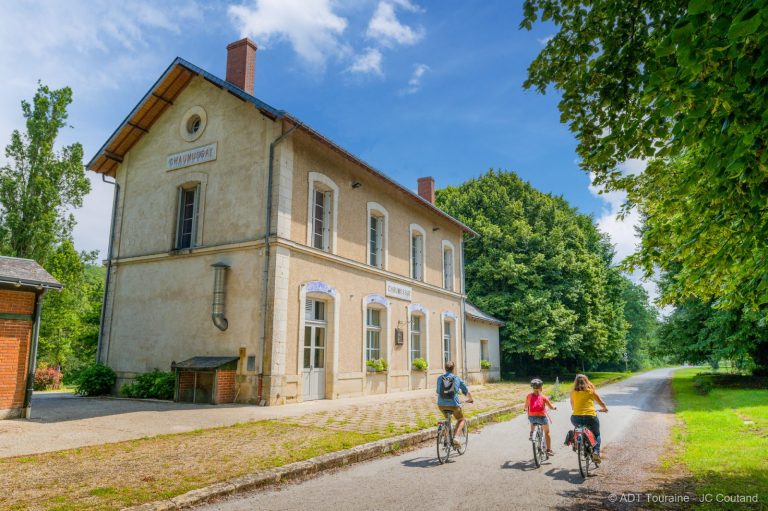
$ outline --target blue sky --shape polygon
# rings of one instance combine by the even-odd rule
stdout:
[[[0,3],[0,19],[4,20],[0,38],[0,142],[7,145],[11,130],[22,126],[19,102],[33,95],[37,79],[52,87],[72,86],[75,98],[70,110],[71,128],[61,135],[61,142],[81,141],[88,160],[177,55],[223,78],[227,44],[247,35],[258,43],[255,96],[296,116],[388,175],[415,190],[418,176],[434,175],[438,186],[458,184],[491,168],[511,169],[543,191],[563,196],[582,212],[594,215],[598,225],[612,236],[622,257],[633,250],[632,218],[623,224],[613,217],[622,197],[613,194],[599,198],[576,163],[575,139],[559,120],[556,94],[540,95],[522,88],[528,65],[555,31],[553,25],[538,25],[530,32],[518,29],[522,11],[521,2],[496,1],[336,0],[254,0],[227,2],[163,1],[52,1]],[[91,175],[94,187],[83,208],[77,211],[76,247],[106,253],[112,189]]]

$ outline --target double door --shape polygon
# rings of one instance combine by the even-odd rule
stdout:
[[[302,394],[303,400],[325,399],[325,374],[327,325],[325,319],[325,311],[324,302],[308,299],[306,303],[303,351],[302,356]]]

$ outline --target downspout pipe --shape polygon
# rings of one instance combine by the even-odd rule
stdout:
[[[101,174],[103,182],[114,186],[113,203],[107,259],[107,265],[100,317],[100,322],[98,336],[96,362],[102,362],[102,355],[103,348],[105,321],[106,304],[109,291],[112,260],[112,253],[115,233],[116,215],[116,211],[119,198],[120,187],[117,181],[108,181],[105,174]],[[102,363],[106,364],[107,360]]]
[[[226,271],[231,267],[223,262],[219,262],[212,265],[214,269],[214,284],[212,310],[212,320],[214,324],[219,330],[224,331],[228,328],[228,321],[225,315],[224,309],[226,295],[225,283],[226,277]]]
[[[466,306],[466,301],[464,271],[464,247],[465,243],[464,236],[462,235],[460,247],[460,269],[461,283],[460,281],[461,289],[461,310],[462,332],[463,349],[462,358],[463,376],[466,380],[468,376],[467,357],[467,341],[466,312],[465,314]]]
[[[31,344],[29,349],[28,372],[27,383],[23,406],[23,414],[24,418],[31,419],[31,403],[34,387],[34,379],[36,367],[36,361],[38,345],[41,312],[42,302],[46,292],[45,288],[42,292],[36,293],[36,300],[34,312],[32,333],[31,340]]]
[[[273,193],[274,171],[274,158],[275,148],[298,128],[303,125],[297,122],[293,127],[275,139],[269,146],[266,212],[264,241],[265,245],[262,290],[262,319],[263,327],[261,345],[261,367],[258,388],[258,403],[262,402],[263,377],[265,376],[265,365],[266,355],[265,351],[267,334],[268,294],[268,289],[270,273],[270,261],[271,253],[270,242],[272,226]],[[271,370],[267,375],[271,375]]]

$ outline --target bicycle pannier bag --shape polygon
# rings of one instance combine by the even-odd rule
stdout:
[[[573,430],[569,430],[566,435],[566,439],[565,440],[564,445],[569,446],[574,444],[574,432]]]
[[[586,428],[585,427],[584,434],[587,439],[589,443],[590,447],[594,447],[596,445],[596,441],[595,437],[593,433],[590,429]]]
[[[441,378],[440,393],[440,398],[451,400],[455,398],[456,392],[455,385],[456,387],[456,381],[454,376],[447,376],[443,375]]]

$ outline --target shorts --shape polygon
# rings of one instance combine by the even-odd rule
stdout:
[[[545,425],[549,424],[549,419],[545,416],[528,416],[528,417],[530,424],[538,424]]]
[[[458,421],[464,419],[464,417],[460,406],[438,406],[441,412],[449,411],[453,413],[453,417]]]

